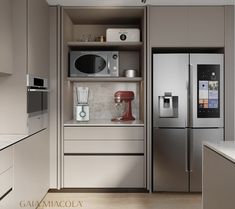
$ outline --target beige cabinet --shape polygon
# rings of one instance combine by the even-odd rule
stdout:
[[[201,47],[206,46],[219,47],[223,47],[225,43],[224,42],[224,23],[225,17],[224,7],[220,6],[216,7],[205,7],[200,6],[202,7],[189,7],[188,10],[188,42],[190,46],[197,46]]]
[[[165,7],[151,6],[149,9],[149,29],[150,45],[158,47],[224,47],[224,24],[225,14],[223,6],[211,6],[179,7]]]
[[[144,173],[143,169],[144,165],[144,156],[101,156],[65,156],[64,163],[65,170],[64,171],[64,187],[91,188],[144,188]]]
[[[28,73],[31,74],[41,77],[48,77],[49,75],[49,7],[46,1],[47,0],[28,0],[28,17],[27,15],[28,23]]]
[[[155,46],[163,47],[166,46],[172,47],[181,46],[187,45],[187,32],[188,34],[187,23],[188,19],[187,18],[187,9],[184,7],[159,7],[151,6],[149,9],[149,29],[150,45]]]
[[[204,146],[203,151],[203,209],[230,209],[234,208],[235,202],[234,196],[235,192],[235,183],[234,179],[235,175],[235,166],[234,162],[232,162],[206,146]]]
[[[64,187],[67,188],[145,188],[144,155],[144,127],[140,126],[141,127],[64,127]]]
[[[12,41],[13,43],[12,37],[13,23],[12,12],[12,0],[0,0],[0,48],[0,76],[3,75],[10,74],[12,73],[13,63],[13,56]]]
[[[13,185],[13,149],[14,148],[10,147],[0,151],[0,188],[0,199],[4,196],[12,189]]]
[[[19,209],[23,207],[19,205],[21,201],[41,201],[47,192],[49,188],[49,141],[48,130],[44,130],[33,135],[14,145],[13,144],[14,152],[14,157],[13,184],[13,188],[12,192],[8,195],[4,201],[0,203],[0,208],[11,209]],[[36,206],[32,207],[31,208],[36,208]]]

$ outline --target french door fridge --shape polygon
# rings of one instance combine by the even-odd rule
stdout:
[[[158,53],[153,55],[153,191],[184,191],[197,192],[201,191],[202,183],[202,141],[218,141],[223,140],[223,83],[223,54],[185,54],[181,53],[175,54]]]

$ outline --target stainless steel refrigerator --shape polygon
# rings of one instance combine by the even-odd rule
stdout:
[[[199,192],[202,188],[202,141],[218,141],[223,140],[224,136],[223,103],[223,54],[198,54],[194,53],[190,54],[181,53],[175,54],[157,53],[153,55],[153,191],[168,191]]]

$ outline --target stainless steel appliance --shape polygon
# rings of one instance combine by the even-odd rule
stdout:
[[[224,131],[223,108],[223,54],[163,54],[153,54],[153,191],[187,191],[196,192],[201,191],[202,181],[202,169],[201,165],[202,157],[202,141],[218,141],[223,140]]]
[[[28,133],[34,133],[43,129],[47,127],[48,125],[48,81],[46,78],[42,78],[27,74],[27,103],[28,123]]]
[[[116,51],[71,51],[70,54],[70,69],[69,76],[72,77],[80,77],[95,76],[93,77],[100,76],[119,76],[119,53]]]

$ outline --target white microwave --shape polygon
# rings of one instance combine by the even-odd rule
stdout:
[[[119,76],[119,55],[118,51],[71,51],[70,54],[70,59],[69,76],[72,77],[93,77],[102,76],[106,77],[107,76],[114,77]]]

